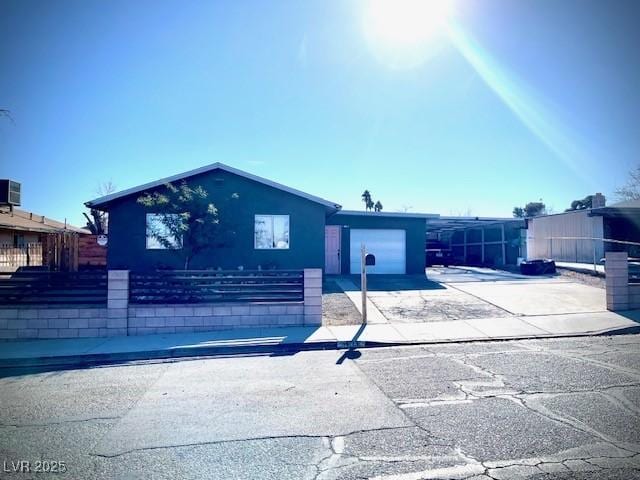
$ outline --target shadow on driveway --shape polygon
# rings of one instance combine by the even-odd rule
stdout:
[[[439,283],[427,279],[426,275],[403,275],[371,274],[367,276],[367,290],[372,292],[379,291],[403,291],[432,290],[445,289],[445,287]],[[346,275],[341,277],[350,280],[355,286],[358,291],[360,290],[360,275]]]

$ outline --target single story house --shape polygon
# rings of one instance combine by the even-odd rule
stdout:
[[[183,261],[178,254],[179,245],[169,248],[157,241],[158,216],[163,214],[137,202],[142,195],[165,191],[167,183],[178,184],[184,180],[192,187],[200,186],[206,190],[210,200],[219,209],[220,225],[227,225],[232,238],[210,248],[194,258],[188,266],[194,269],[287,269],[320,268],[329,274],[359,273],[360,249],[363,242],[376,257],[376,265],[370,268],[370,273],[424,273],[425,258],[426,219],[434,215],[342,211],[338,204],[220,163],[207,166],[135,187],[86,202],[87,207],[109,212],[109,224],[107,264],[109,269],[147,270],[160,268],[183,269]]]
[[[47,266],[59,268],[73,262],[68,252],[69,239],[75,238],[79,235],[88,235],[90,231],[75,227],[65,222],[60,222],[35,213],[9,206],[2,205],[0,209],[0,272],[13,272],[22,267],[36,267]]]

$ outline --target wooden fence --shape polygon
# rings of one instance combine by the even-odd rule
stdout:
[[[190,270],[180,271],[130,272],[130,303],[145,304],[165,304],[231,302],[292,302],[304,300],[304,271],[281,270],[273,271],[229,271]]]
[[[96,268],[106,268],[107,262],[107,247],[99,245],[97,242],[97,235],[81,235],[78,239],[78,265],[79,269]]]
[[[107,271],[72,272],[22,271],[0,277],[0,305],[87,304],[107,304]]]

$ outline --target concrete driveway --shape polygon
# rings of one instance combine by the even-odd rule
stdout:
[[[530,277],[503,271],[469,267],[450,267],[446,268],[428,268],[426,276],[388,275],[372,275],[368,277],[369,299],[390,323],[435,322],[506,317],[601,312],[606,310],[605,290],[554,276]],[[350,279],[359,290],[359,277],[353,275]]]
[[[464,267],[462,268],[432,268],[427,271],[428,278],[480,299],[514,315],[545,315],[601,312],[606,310],[606,290],[554,276],[545,276],[533,277],[481,268]]]

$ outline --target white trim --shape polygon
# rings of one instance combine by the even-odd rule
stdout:
[[[89,201],[84,203],[88,207],[96,207],[117,199],[136,193],[150,189],[193,176],[215,170],[222,170],[292,194],[323,205],[329,208],[337,210],[341,209],[340,205],[329,201],[283,185],[278,183],[243,171],[218,162],[216,163],[178,174],[134,187]]]

